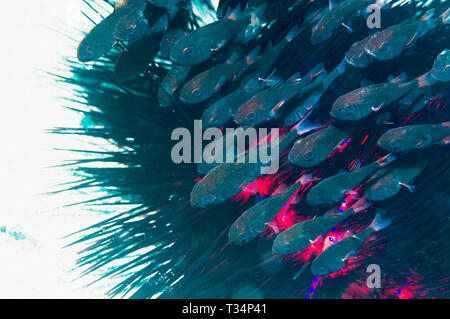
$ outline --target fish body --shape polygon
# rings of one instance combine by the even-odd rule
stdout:
[[[375,34],[370,38],[365,47],[366,52],[378,60],[384,61],[387,60],[392,59],[398,56],[407,48],[412,46],[418,38],[422,37],[429,31],[436,27],[437,23],[432,18],[432,11],[429,11],[420,19],[415,20],[411,22],[406,21],[390,27]]]
[[[328,88],[335,80],[338,76],[342,75],[345,71],[345,63],[342,63],[337,67],[330,73],[323,72],[323,75],[319,75],[314,82],[310,84],[304,89],[298,102],[298,106],[288,115],[286,117],[284,121],[284,126],[290,126],[294,124],[300,120],[310,111],[317,105],[320,99]]]
[[[354,43],[350,48],[346,54],[345,59],[346,62],[351,65],[357,68],[364,68],[370,64],[373,60],[373,57],[366,52],[365,48],[368,42],[371,37],[369,36],[362,40]]]
[[[378,141],[378,145],[382,148],[390,152],[403,152],[428,147],[436,143],[440,143],[444,139],[450,137],[450,121],[438,124],[426,124],[405,126],[388,130],[387,132],[382,135]]]
[[[378,214],[377,214],[371,225],[367,228],[357,233],[356,236],[351,236],[336,242],[325,249],[311,264],[311,270],[314,276],[319,277],[328,275],[338,271],[346,265],[346,261],[350,256],[354,256],[371,234],[375,232],[383,229],[390,225],[391,219],[383,218]]]
[[[257,16],[265,10],[265,5],[248,14],[244,12],[243,17],[238,17],[234,14],[225,19],[200,27],[179,40],[172,48],[170,57],[172,61],[178,64],[188,66],[193,66],[201,63],[207,60],[212,56],[213,52],[221,49],[228,43],[235,39],[237,35],[249,25],[253,23],[258,24]]]
[[[352,135],[350,132],[334,127],[329,127],[316,132],[296,141],[290,152],[288,157],[290,162],[301,167],[313,167],[325,160],[336,148],[342,142],[349,139]]]
[[[131,41],[142,38],[144,36],[150,31],[150,26],[149,22],[145,16],[144,11],[147,6],[147,2],[144,0],[139,0],[135,1],[129,1],[123,8],[128,8],[127,14],[121,17],[121,18],[117,23],[114,30],[114,38],[118,41]]]
[[[243,141],[246,137],[245,130],[242,128],[234,129],[234,130],[232,132],[228,132],[220,138],[217,139],[208,144],[204,149],[204,154],[207,154],[212,157],[211,160],[206,161],[206,159],[201,163],[197,164],[197,172],[202,175],[206,174],[221,163],[214,161],[211,162],[216,156],[219,148],[223,154],[220,158],[222,163],[227,163],[232,162],[239,156],[245,153],[245,149],[241,150],[238,149],[238,143],[235,141]],[[227,145],[232,145],[235,147],[227,147]],[[251,144],[257,141],[250,141],[250,145]]]
[[[368,187],[364,192],[363,197],[372,201],[381,201],[395,196],[403,187],[407,188],[410,192],[414,191],[415,187],[410,185],[424,170],[428,166],[446,160],[447,153],[443,152],[440,147],[427,148],[429,149],[412,152],[398,160],[390,166],[383,168],[378,171],[371,177],[371,181]]]
[[[240,125],[249,125],[251,126],[259,124],[276,117],[277,114],[271,113],[273,109],[283,105],[301,92],[305,85],[305,83],[300,82],[296,85],[289,82],[284,83],[279,86],[267,89],[257,94],[240,107],[234,116],[234,121]]]
[[[249,71],[249,75],[243,78],[243,83],[248,83],[252,79],[258,80],[263,79],[268,75],[277,59],[286,48],[303,30],[296,25],[291,29],[285,37],[274,46],[270,43],[263,53],[257,58],[255,62],[252,66]]]
[[[399,101],[400,106],[395,109],[395,114],[400,116],[413,114],[423,109],[433,95],[431,86],[424,86],[426,87],[419,88],[414,90],[404,97]]]
[[[117,25],[124,17],[126,17],[131,9],[126,5],[116,10],[94,27],[83,39],[80,43],[77,49],[77,57],[80,62],[89,62],[101,57],[111,50],[114,45],[117,41],[114,36],[114,32]]]
[[[319,237],[324,235],[334,227],[354,213],[351,208],[340,214],[332,215],[326,215],[301,222],[296,224],[282,232],[276,237],[272,248],[273,252],[277,254],[284,255],[290,254],[302,251],[310,246],[311,242],[313,242]]]
[[[169,31],[165,33],[160,43],[160,50],[161,56],[165,58],[169,58],[172,47],[174,46],[176,42],[185,36],[187,34],[181,29],[175,29]]]
[[[236,161],[232,163],[224,163],[219,165],[212,170],[197,183],[195,184],[191,194],[191,205],[194,207],[206,207],[222,203],[230,199],[240,192],[248,185],[261,175],[261,168],[263,164],[261,162],[251,163],[248,159],[249,155],[247,151],[243,156],[246,158],[243,164]],[[277,142],[280,154],[297,138],[297,133],[292,130],[279,138]],[[270,148],[272,143],[268,143],[258,147]]]
[[[375,3],[375,1],[365,0],[347,0],[339,3],[334,7],[323,13],[323,14],[319,21],[312,30],[311,42],[313,45],[317,45],[320,43],[325,41],[331,37],[334,31],[341,27],[344,22],[351,19],[357,12],[367,8],[370,4]]]
[[[221,90],[226,83],[231,80],[235,80],[247,69],[249,65],[253,64],[259,51],[259,47],[257,47],[246,57],[237,63],[237,54],[233,54],[227,61],[226,63],[215,66],[210,69],[199,74],[185,84],[180,94],[180,99],[183,103],[192,104],[196,104],[205,101]]]
[[[356,188],[365,180],[381,167],[382,167],[391,162],[396,158],[392,156],[388,156],[378,161],[351,171],[338,174],[323,180],[316,185],[308,192],[307,199],[307,203],[311,205],[330,204],[341,201],[344,197],[346,192],[350,191]]]
[[[295,193],[302,185],[301,183],[296,183],[289,187],[279,194],[272,196],[260,202],[246,211],[234,222],[229,231],[229,242],[240,244],[246,243],[254,239],[266,229],[266,224],[272,221]]]
[[[375,112],[379,111],[383,108],[391,104],[409,93],[414,89],[418,88],[419,84],[417,80],[415,80],[405,83],[392,82],[372,85],[354,90],[340,97],[334,102],[330,113],[334,118],[345,121],[352,121],[359,120],[366,117]]]
[[[169,107],[173,104],[172,99],[169,94],[173,95],[180,87],[184,82],[189,73],[191,68],[185,66],[173,65],[171,70],[167,74],[163,80],[159,89],[157,97],[160,107]]]
[[[440,53],[435,60],[433,67],[430,73],[433,77],[439,81],[444,82],[450,82],[450,50],[447,49]]]
[[[233,197],[246,187],[263,173],[261,169],[264,165],[259,158],[253,163],[250,161],[252,154],[248,151],[242,155],[234,163],[224,163],[219,165],[212,170],[195,185],[191,193],[191,205],[194,207],[207,207],[225,202]],[[279,153],[275,153],[278,157],[300,136],[318,127],[317,125],[307,122],[307,117],[298,123],[288,132],[275,140],[257,146],[256,150],[260,154],[273,154],[273,146]],[[254,155],[255,150],[252,149]]]
[[[254,96],[239,108],[234,117],[235,122],[240,125],[249,126],[253,126],[278,117],[281,108],[289,101],[296,96],[302,93],[305,87],[316,77],[320,74],[321,70],[322,64],[318,64],[308,75],[303,78],[297,78],[297,74],[287,81],[263,91]]]
[[[230,120],[239,108],[242,105],[252,98],[256,94],[267,88],[266,84],[259,81],[254,81],[252,86],[241,88],[225,96],[217,101],[205,110],[202,115],[203,127],[206,128],[215,127],[219,127],[223,125]]]
[[[242,81],[243,85],[238,89],[230,94],[220,99],[203,112],[202,118],[203,124],[205,128],[214,127],[220,127],[231,119],[242,105],[249,101],[252,97],[268,87],[274,82],[271,78],[265,79],[272,67],[272,66],[281,53],[286,47],[301,31],[298,27],[294,27],[283,40],[273,47],[269,46],[262,55],[258,57],[248,70],[248,75],[243,76]]]

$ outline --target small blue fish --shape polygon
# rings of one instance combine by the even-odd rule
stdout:
[[[433,77],[439,81],[444,82],[450,82],[450,50],[447,49],[445,50],[439,54],[435,60],[432,70],[430,72]]]
[[[377,214],[369,227],[359,232],[355,235],[343,239],[326,248],[311,264],[311,270],[314,276],[319,277],[328,275],[338,271],[344,267],[348,258],[357,254],[356,253],[361,247],[369,236],[373,233],[383,230],[391,224],[391,220],[388,218],[384,218],[379,214]]]
[[[373,0],[347,0],[339,3],[335,5],[331,5],[332,2],[330,0],[330,7],[328,11],[324,12],[322,16],[319,21],[312,30],[311,42],[313,45],[317,45],[325,41],[331,37],[334,31],[343,26],[345,22],[353,16],[359,11],[361,11],[366,8],[371,4],[377,2]]]
[[[412,46],[419,38],[424,36],[426,33],[440,25],[440,20],[433,19],[434,10],[430,10],[418,20],[403,22],[399,24],[388,28],[373,35],[366,44],[365,49],[366,52],[375,58],[382,61],[392,59],[398,56],[407,48]],[[442,21],[445,21],[443,17],[441,15]],[[444,15],[448,15],[447,11]]]
[[[227,63],[215,66],[210,69],[199,74],[185,84],[182,90],[181,89],[180,99],[183,103],[192,104],[196,104],[205,101],[220,91],[227,82],[231,80],[237,80],[243,72],[245,72],[250,65],[254,63],[256,58],[260,51],[260,47],[256,47],[252,52],[239,62],[236,62],[239,56],[235,53],[225,62]]]
[[[206,25],[195,30],[177,42],[171,50],[171,59],[174,63],[187,66],[193,66],[201,63],[209,59],[215,51],[222,49],[225,45],[237,39],[237,35],[250,26],[257,26],[262,23],[259,17],[263,14],[266,6],[263,5],[251,12],[246,11],[242,14],[237,9],[225,19]]]
[[[416,149],[425,148],[437,143],[442,144],[450,138],[450,121],[438,124],[426,124],[405,126],[388,130],[387,132],[382,135],[378,141],[378,145],[382,148],[390,152],[404,152]]]
[[[337,214],[334,210],[320,217],[310,219],[296,224],[282,232],[275,238],[272,249],[273,252],[280,255],[286,255],[299,252],[309,247],[311,243],[315,241],[318,237],[323,236],[334,227],[352,215],[364,210],[370,206],[368,202],[362,199],[340,214]]]

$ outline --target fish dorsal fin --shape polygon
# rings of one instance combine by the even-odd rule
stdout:
[[[352,165],[349,169],[349,171],[353,171],[358,169],[361,168],[362,163],[361,160],[357,159],[356,158]]]
[[[329,11],[332,11],[336,6],[335,2],[333,1],[335,0],[329,0]]]
[[[435,10],[434,8],[429,10],[419,19],[423,22],[428,22],[432,20],[435,15]]]
[[[396,77],[395,77],[392,75],[388,76],[388,82],[390,83],[397,84],[406,82],[408,78],[407,74],[404,72],[403,72]]]
[[[374,84],[371,80],[365,78],[361,80],[360,85],[362,87],[367,87]]]
[[[298,72],[294,73],[288,80],[289,82],[294,83],[300,81],[302,78],[300,73]]]
[[[232,10],[230,9],[231,12],[228,13],[226,17],[226,19],[232,20],[235,21],[242,17],[243,14],[240,8],[240,4],[239,4]]]
[[[408,184],[407,183],[399,182],[399,185],[405,187],[407,189],[408,189],[409,192],[413,193],[415,191],[416,187]]]

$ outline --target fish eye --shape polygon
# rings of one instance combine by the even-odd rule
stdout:
[[[238,237],[238,242],[243,243],[247,242],[248,238],[247,234],[240,234]]]
[[[380,47],[380,50],[384,52],[388,52],[390,50],[391,46],[391,45],[387,43],[383,43]]]
[[[215,202],[216,198],[214,195],[208,194],[202,197],[202,204],[207,206],[211,205]]]
[[[396,140],[392,142],[389,145],[390,148],[394,150],[399,148],[401,145],[400,141]]]
[[[248,114],[246,118],[247,121],[249,122],[253,122],[255,120],[256,114],[253,112],[252,112]]]
[[[314,159],[315,155],[313,152],[309,152],[304,155],[304,159],[307,161],[310,161]]]
[[[194,51],[193,47],[188,47],[183,50],[183,54],[185,57],[189,57],[193,56],[194,52]]]
[[[136,32],[136,26],[132,25],[130,25],[127,30],[127,34],[129,37],[133,36]]]
[[[347,116],[351,116],[353,113],[353,109],[349,107],[348,107],[343,110],[343,114]]]
[[[85,60],[92,60],[94,57],[93,51],[92,53],[89,49],[88,51],[87,51],[82,54],[82,58]]]
[[[193,90],[192,93],[193,95],[198,97],[201,96],[201,89],[199,88],[197,88]]]
[[[218,119],[215,118],[210,121],[210,125],[215,127],[215,125],[216,127],[219,123]]]

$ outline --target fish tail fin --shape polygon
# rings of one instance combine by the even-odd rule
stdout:
[[[265,20],[263,16],[267,8],[267,3],[264,3],[255,9],[250,12],[251,21],[250,24],[253,25],[257,25],[264,24],[265,22]]]
[[[438,19],[442,21],[439,21],[444,25],[446,25],[450,23],[450,8],[448,8],[444,13],[440,15]]]
[[[391,163],[396,160],[396,156],[392,154],[389,154],[377,160],[376,163],[381,167],[383,167]]]
[[[252,65],[256,60],[261,51],[261,47],[262,46],[258,45],[245,57],[247,65]]]
[[[363,211],[370,207],[372,204],[363,197],[362,197],[350,207],[353,212],[356,213]]]
[[[226,61],[225,63],[230,65],[236,63],[239,57],[239,54],[237,52],[233,52],[230,56]]]
[[[308,118],[310,117],[311,111],[309,111],[305,116],[305,117],[292,127],[290,131],[296,131],[298,135],[302,135],[321,127],[321,124],[317,123],[309,122]]]
[[[345,59],[343,59],[340,63],[336,68],[336,69],[338,73],[339,74],[343,74],[346,70],[346,64],[347,64]]]
[[[297,25],[295,25],[289,32],[285,37],[286,41],[290,43],[291,42],[301,33],[303,29],[301,28]]]
[[[420,76],[416,79],[417,81],[417,87],[419,88],[428,87],[438,82],[439,81],[435,79],[430,71]]]
[[[371,228],[376,231],[379,231],[388,227],[392,222],[392,220],[386,217],[383,217],[382,214],[378,213],[375,217],[370,226],[370,228]]]
[[[355,159],[353,163],[349,168],[349,171],[353,171],[360,168],[362,165],[362,161],[358,159]]]
[[[320,180],[320,178],[315,177],[311,174],[305,174],[301,176],[296,182],[301,184],[304,185],[308,184],[312,182]]]

